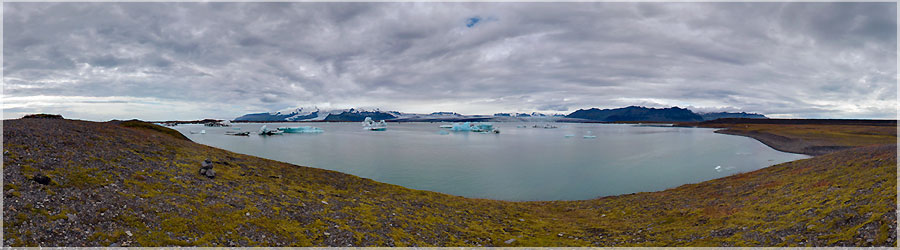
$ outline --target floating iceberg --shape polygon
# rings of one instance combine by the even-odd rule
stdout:
[[[258,134],[261,135],[273,135],[282,134],[283,132],[284,131],[277,130],[273,130],[267,129],[267,125],[264,125],[260,127]]]
[[[250,131],[239,132],[233,131],[226,131],[226,135],[243,136],[249,136],[250,132]]]
[[[382,120],[376,123],[371,117],[365,117],[365,119],[362,123],[363,126],[365,130],[376,131],[382,131],[386,130],[386,121]]]
[[[308,126],[300,126],[296,127],[282,127],[276,128],[280,131],[282,131],[286,133],[320,133],[324,132],[321,128]]]
[[[714,168],[716,172],[731,171],[735,170],[737,168],[733,166],[728,166],[724,167],[720,166],[717,166]]]
[[[500,133],[499,129],[493,128],[493,125],[490,123],[475,123],[466,122],[462,123],[454,123],[451,128],[452,131],[469,132],[483,132],[488,133],[486,132]]]

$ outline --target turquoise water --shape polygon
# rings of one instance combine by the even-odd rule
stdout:
[[[492,123],[502,131],[499,135],[468,132],[441,133],[440,125],[449,123],[389,123],[387,131],[364,131],[359,123],[294,123],[276,124],[268,123],[269,128],[284,126],[315,126],[324,129],[325,133],[264,136],[252,134],[248,137],[224,135],[234,127],[214,128],[198,125],[181,125],[174,127],[195,142],[231,151],[300,165],[332,170],[415,189],[426,190],[468,197],[521,201],[526,200],[576,200],[639,192],[657,191],[749,171],[784,162],[807,158],[807,156],[776,151],[751,138],[713,133],[714,129],[698,128],[651,127],[616,124],[556,124],[556,129],[531,128],[534,123]],[[235,124],[245,131],[257,131],[262,124]],[[584,139],[590,130],[595,139]],[[190,134],[203,129],[206,134]]]

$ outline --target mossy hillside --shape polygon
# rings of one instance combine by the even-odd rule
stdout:
[[[188,138],[179,132],[173,129],[154,124],[142,121],[136,120],[130,120],[128,121],[123,121],[119,124],[124,127],[144,129],[155,131],[166,134],[178,139],[189,140]]]
[[[114,124],[59,120],[7,120],[4,136],[4,195],[5,246],[107,246],[111,244],[135,246],[540,246],[712,246],[895,245],[895,226],[896,146],[871,146],[778,165],[757,171],[658,192],[632,194],[581,201],[513,202],[466,198],[405,188],[327,170],[302,167],[216,149],[146,130],[126,129]],[[197,174],[204,159],[215,161],[216,178],[210,179]],[[52,185],[40,185],[28,179],[38,172],[53,178]]]

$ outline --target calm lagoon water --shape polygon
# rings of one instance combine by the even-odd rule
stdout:
[[[248,137],[224,135],[237,126],[244,131],[257,131],[262,124],[237,124],[232,127],[211,128],[200,125],[180,125],[174,128],[196,142],[231,151],[300,165],[332,170],[415,189],[426,190],[468,197],[508,200],[580,200],[612,195],[661,190],[749,171],[784,162],[807,158],[803,155],[779,152],[751,138],[713,133],[714,129],[698,128],[651,127],[617,124],[556,124],[556,129],[531,128],[534,123],[492,123],[501,130],[501,134],[486,134],[467,132],[452,132],[443,135],[438,125],[450,123],[389,123],[387,131],[365,131],[359,123],[268,123],[269,129],[284,126],[317,126],[326,131],[318,134],[287,134],[271,136],[252,134]],[[596,139],[584,139],[589,130]],[[190,134],[201,129],[206,130],[206,134]]]

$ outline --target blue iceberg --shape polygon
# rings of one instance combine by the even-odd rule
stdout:
[[[277,128],[278,130],[283,131],[286,133],[319,133],[324,132],[321,128],[308,126],[300,126],[296,127],[281,127]]]
[[[494,128],[491,123],[475,123],[465,122],[463,123],[454,123],[451,128],[452,131],[469,132],[488,132],[499,133],[499,130]]]

